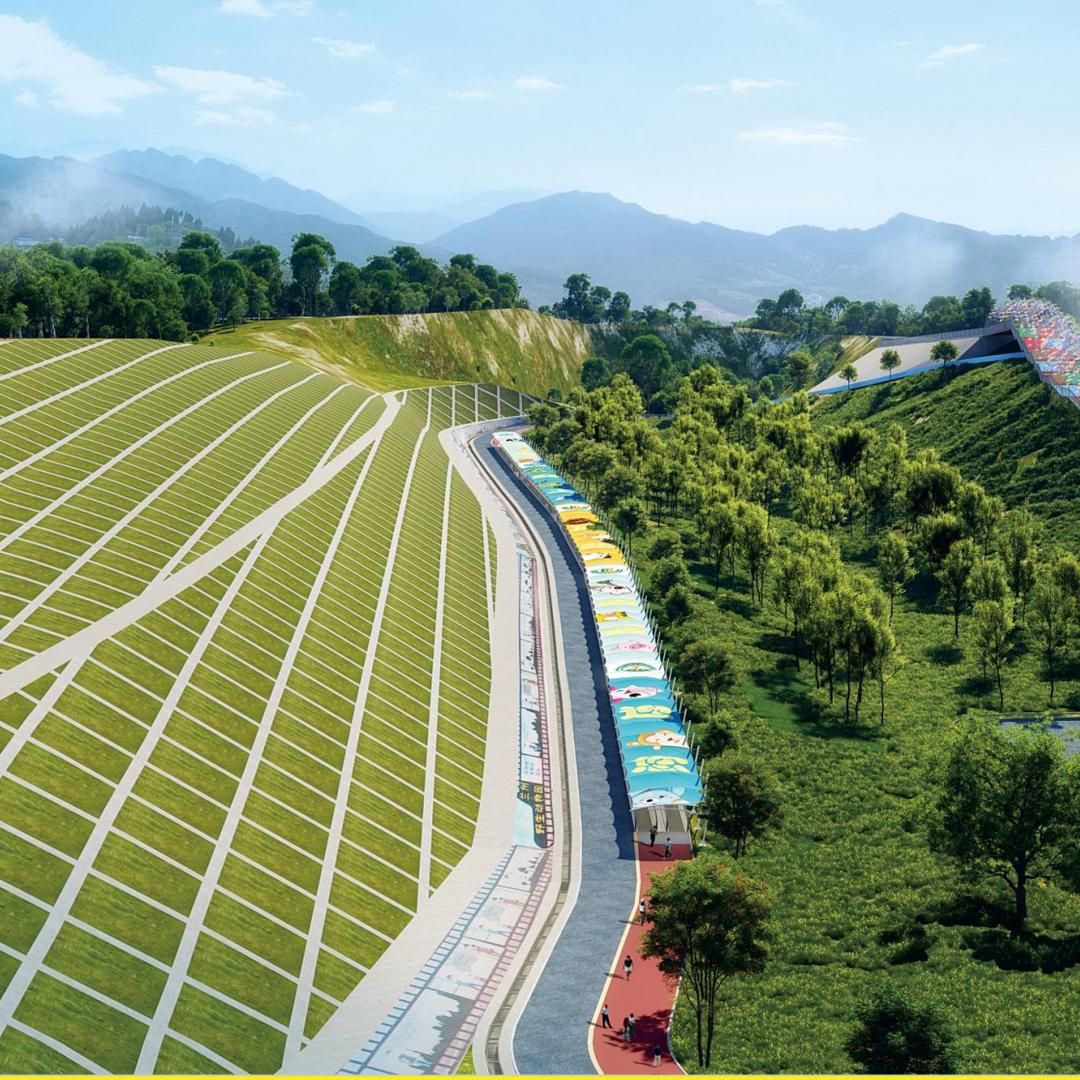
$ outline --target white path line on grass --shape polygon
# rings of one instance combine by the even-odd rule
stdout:
[[[30,404],[14,412],[0,417],[0,427],[33,412],[79,392],[104,380],[112,377],[156,355],[183,347],[181,344],[172,344],[158,348],[127,361],[117,367],[109,369],[85,381],[57,392],[50,396]]]
[[[9,1026],[32,1039],[42,1043],[68,1059],[79,1065],[93,1075],[107,1075],[107,1070],[92,1060],[66,1046],[58,1040],[22,1022],[11,1020]]]
[[[176,373],[140,391],[95,417],[76,430],[44,447],[30,456],[0,472],[0,483],[13,475],[53,453],[75,439],[80,437],[115,414],[127,408],[142,398],[168,385],[208,366],[239,358],[250,354],[243,352],[206,360],[192,367]]]
[[[200,449],[195,455],[189,458],[116,521],[17,613],[11,617],[0,631],[0,642],[6,641],[13,631],[22,625],[103,549],[162,495],[207,457],[278,399],[319,377],[314,373],[295,383],[290,384],[261,401]],[[177,415],[178,421],[190,410],[199,407],[237,384],[259,375],[255,373],[245,376],[226,387],[221,388],[208,398]],[[110,462],[108,468],[117,462],[118,458]],[[5,543],[0,543],[1,551]]]
[[[254,544],[243,565],[234,576],[210,618],[137,751],[110,795],[48,916],[0,999],[0,1031],[9,1023],[37,971],[44,962],[116,820],[165,728],[182,694],[227,611],[270,536],[268,531]]]
[[[76,349],[48,357],[42,360],[0,375],[0,382],[21,375],[75,355],[104,345],[113,343],[113,339],[101,339]]]
[[[251,468],[248,472],[233,488],[226,498],[219,502],[217,506],[159,572],[154,579],[155,583],[171,574],[204,535],[246,489],[263,468],[282,448],[300,428],[304,426],[314,413],[321,409],[346,387],[342,384],[304,413]],[[282,394],[306,384],[311,379],[305,379],[268,400],[267,404]]]
[[[160,995],[149,1031],[143,1045],[135,1071],[147,1075],[154,1070],[166,1028],[185,982],[203,924],[239,825],[276,718],[278,706],[287,688],[300,647],[321,594],[322,585],[330,571],[337,551],[374,458],[369,455],[352,489],[308,594],[304,607],[294,627],[286,654],[283,658],[271,691],[267,697],[258,729],[251,744],[243,772],[234,791],[227,815],[208,864],[205,869],[165,986]],[[334,865],[325,853],[323,867]],[[329,899],[328,891],[321,905],[324,912]],[[309,947],[313,936],[310,929],[305,947]],[[303,985],[303,971],[299,980]]]
[[[454,472],[452,464],[448,459],[444,493],[441,544],[438,570],[430,697],[425,762],[425,772],[420,852],[418,908],[426,902],[430,893],[430,870],[436,767],[436,752],[440,706],[441,668],[445,589],[450,507],[451,480]]]
[[[344,759],[340,770],[338,787],[320,873],[313,913],[306,941],[297,992],[294,1000],[285,1052],[286,1059],[297,1052],[303,1036],[331,889],[340,846],[361,728],[386,605],[393,576],[397,550],[417,460],[431,421],[431,394],[428,390],[428,411],[424,427],[417,436],[398,508],[365,657]]]
[[[40,510],[0,541],[0,551],[4,550],[38,523],[122,461],[177,423],[237,386],[290,365],[287,361],[280,364],[250,372],[214,390],[210,394],[177,413],[145,434],[114,457],[64,491],[62,496]]]
[[[148,586],[141,594],[92,625],[66,638],[0,674],[0,699],[74,658],[83,657],[102,641],[114,635],[196,583],[273,527],[287,514],[324,486],[368,448],[379,442],[399,411],[400,403],[392,395],[386,397],[387,407],[372,427],[321,469],[313,471],[306,481],[206,553],[193,560],[161,582]]]

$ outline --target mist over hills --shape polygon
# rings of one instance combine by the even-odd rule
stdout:
[[[238,199],[267,208],[304,215],[316,215],[338,222],[371,228],[371,224],[354,211],[314,190],[299,188],[275,177],[264,179],[239,166],[208,157],[194,161],[180,154],[170,155],[153,148],[142,150],[121,150],[96,158],[92,164],[120,173],[142,178],[175,189],[179,189],[212,202],[229,199]]]
[[[279,209],[238,197],[208,199],[197,193],[142,176],[68,158],[16,158],[0,154],[0,199],[21,211],[36,215],[49,227],[64,229],[106,211],[126,206],[136,208],[143,204],[191,212],[211,229],[230,227],[241,237],[252,237],[287,251],[296,232],[312,231],[322,234],[332,241],[340,258],[362,263],[370,255],[388,251],[392,241],[361,224],[344,223],[319,214]],[[275,202],[292,201],[301,206],[307,193],[280,181],[265,190]],[[248,173],[255,184],[271,183]],[[331,206],[338,205],[314,193],[310,193]],[[233,191],[244,185],[233,178]]]
[[[794,285],[810,300],[824,300],[838,293],[853,298],[884,298],[920,305],[936,293],[957,294],[987,283],[998,296],[1014,282],[1080,277],[1080,237],[1000,236],[900,213],[874,228],[830,230],[812,226],[790,227],[769,235],[736,230],[706,222],[692,223],[652,212],[602,193],[568,192],[512,206],[443,234],[435,243],[451,250],[466,250],[517,273],[527,295],[541,304],[559,298],[567,274],[585,270],[594,281],[629,292],[634,302],[662,305],[674,300],[695,299],[707,313],[749,315],[758,300]]]
[[[572,191],[499,206],[496,192],[425,209],[407,194],[396,211],[381,201],[380,209],[365,215],[323,195],[207,157],[197,161],[153,150],[113,152],[88,163],[68,158],[18,158],[0,155],[0,200],[58,232],[112,209],[145,205],[188,211],[212,229],[229,227],[240,237],[261,240],[287,251],[296,232],[319,232],[333,242],[339,258],[359,263],[404,241],[441,260],[452,252],[467,252],[517,274],[525,294],[536,306],[559,299],[567,275],[582,271],[609,288],[628,292],[636,306],[694,299],[704,314],[723,319],[751,314],[758,300],[794,286],[813,304],[838,294],[861,299],[884,298],[921,305],[933,294],[957,294],[986,283],[1000,297],[1012,282],[1035,283],[1058,279],[1080,280],[1080,237],[997,235],[900,213],[874,228],[833,230],[797,225],[768,235],[657,214],[608,194]]]

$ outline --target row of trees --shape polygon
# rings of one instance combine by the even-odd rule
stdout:
[[[0,246],[0,336],[145,337],[181,340],[217,325],[287,315],[340,315],[472,310],[527,306],[512,274],[502,273],[466,254],[454,255],[445,267],[408,246],[395,247],[387,256],[371,256],[362,267],[337,258],[333,244],[316,233],[295,235],[287,261],[273,245],[254,243],[228,250],[221,235],[191,230],[173,251],[155,254],[139,242],[106,242],[93,247],[48,243],[25,250]]]

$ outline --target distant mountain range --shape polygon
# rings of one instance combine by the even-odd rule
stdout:
[[[934,293],[958,294],[985,283],[999,296],[1014,282],[1039,283],[1060,278],[1080,280],[1080,237],[1001,236],[901,214],[874,228],[830,230],[802,225],[766,235],[660,215],[603,193],[567,192],[489,209],[511,193],[487,193],[454,203],[420,205],[405,195],[395,211],[381,195],[378,210],[364,214],[316,192],[209,158],[199,160],[151,149],[116,151],[86,163],[68,158],[17,158],[0,155],[0,199],[60,230],[119,206],[153,205],[189,211],[211,228],[231,227],[240,237],[253,237],[288,251],[294,233],[313,230],[332,241],[340,258],[362,263],[369,255],[387,252],[396,240],[413,243],[440,260],[452,252],[467,252],[517,274],[526,294],[536,305],[559,299],[566,276],[583,270],[597,283],[628,292],[636,305],[695,299],[703,313],[723,318],[750,314],[759,299],[795,286],[813,303],[838,294],[861,299],[885,298],[921,305]]]
[[[52,227],[67,228],[110,209],[144,204],[189,211],[210,228],[231,227],[240,237],[253,237],[287,251],[296,232],[318,232],[331,240],[340,258],[362,263],[369,255],[386,252],[393,242],[363,224],[357,214],[314,192],[303,191],[279,180],[266,181],[235,167],[214,162],[218,169],[151,152],[126,152],[88,163],[68,158],[16,158],[0,155],[0,199],[38,217]],[[108,161],[158,174],[151,177],[105,166]],[[198,192],[177,185],[183,183],[194,183]],[[212,183],[215,174],[223,179],[220,187]],[[352,223],[339,220],[342,215],[350,215]]]
[[[900,213],[875,228],[830,230],[808,226],[786,228],[767,236],[703,222],[693,223],[657,214],[605,194],[569,192],[511,206],[443,234],[434,242],[447,250],[467,251],[517,273],[529,298],[545,303],[558,298],[567,274],[584,270],[595,282],[628,292],[636,305],[693,299],[713,314],[747,315],[759,299],[794,285],[810,300],[821,301],[838,294],[861,299],[885,298],[922,305],[934,293],[959,294],[974,286],[989,285],[1000,296],[1014,282],[1038,283],[1061,278],[1080,280],[1080,236],[1057,238],[995,235]]]
[[[349,208],[313,190],[298,188],[278,178],[263,179],[238,166],[207,157],[196,162],[183,155],[170,155],[151,148],[144,150],[120,150],[94,159],[93,164],[112,171],[148,180],[173,189],[179,189],[211,202],[236,199],[271,209],[303,215],[316,215],[344,224],[360,225],[370,229],[371,223]]]

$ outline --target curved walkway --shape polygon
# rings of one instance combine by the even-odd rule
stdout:
[[[645,1073],[681,1074],[683,1070],[673,1058],[669,1050],[668,1032],[676,991],[676,983],[663,975],[656,962],[643,960],[637,952],[645,927],[636,918],[628,924],[612,960],[612,968],[601,999],[597,1006],[597,1014],[604,1003],[608,1005],[612,1030],[594,1026],[591,1036],[591,1049],[595,1063],[603,1074],[631,1075]],[[661,842],[651,848],[647,842],[639,842],[637,846],[638,898],[648,897],[652,875],[669,867],[672,861],[665,860]],[[631,1012],[637,1017],[633,1037],[627,1042],[622,1037],[622,1022]],[[672,860],[688,860],[692,854],[689,844],[679,844],[672,847]],[[634,960],[630,980],[626,979],[622,963],[627,954]],[[660,1066],[654,1065],[656,1046],[662,1049]]]
[[[570,701],[581,820],[581,875],[577,901],[518,1021],[513,1040],[515,1070],[525,1074],[583,1074],[597,1071],[589,1046],[592,1021],[608,979],[615,946],[620,942],[635,901],[637,878],[632,825],[597,639],[592,629],[587,593],[567,538],[486,437],[475,444],[508,496],[513,499],[549,552],[554,571]]]

